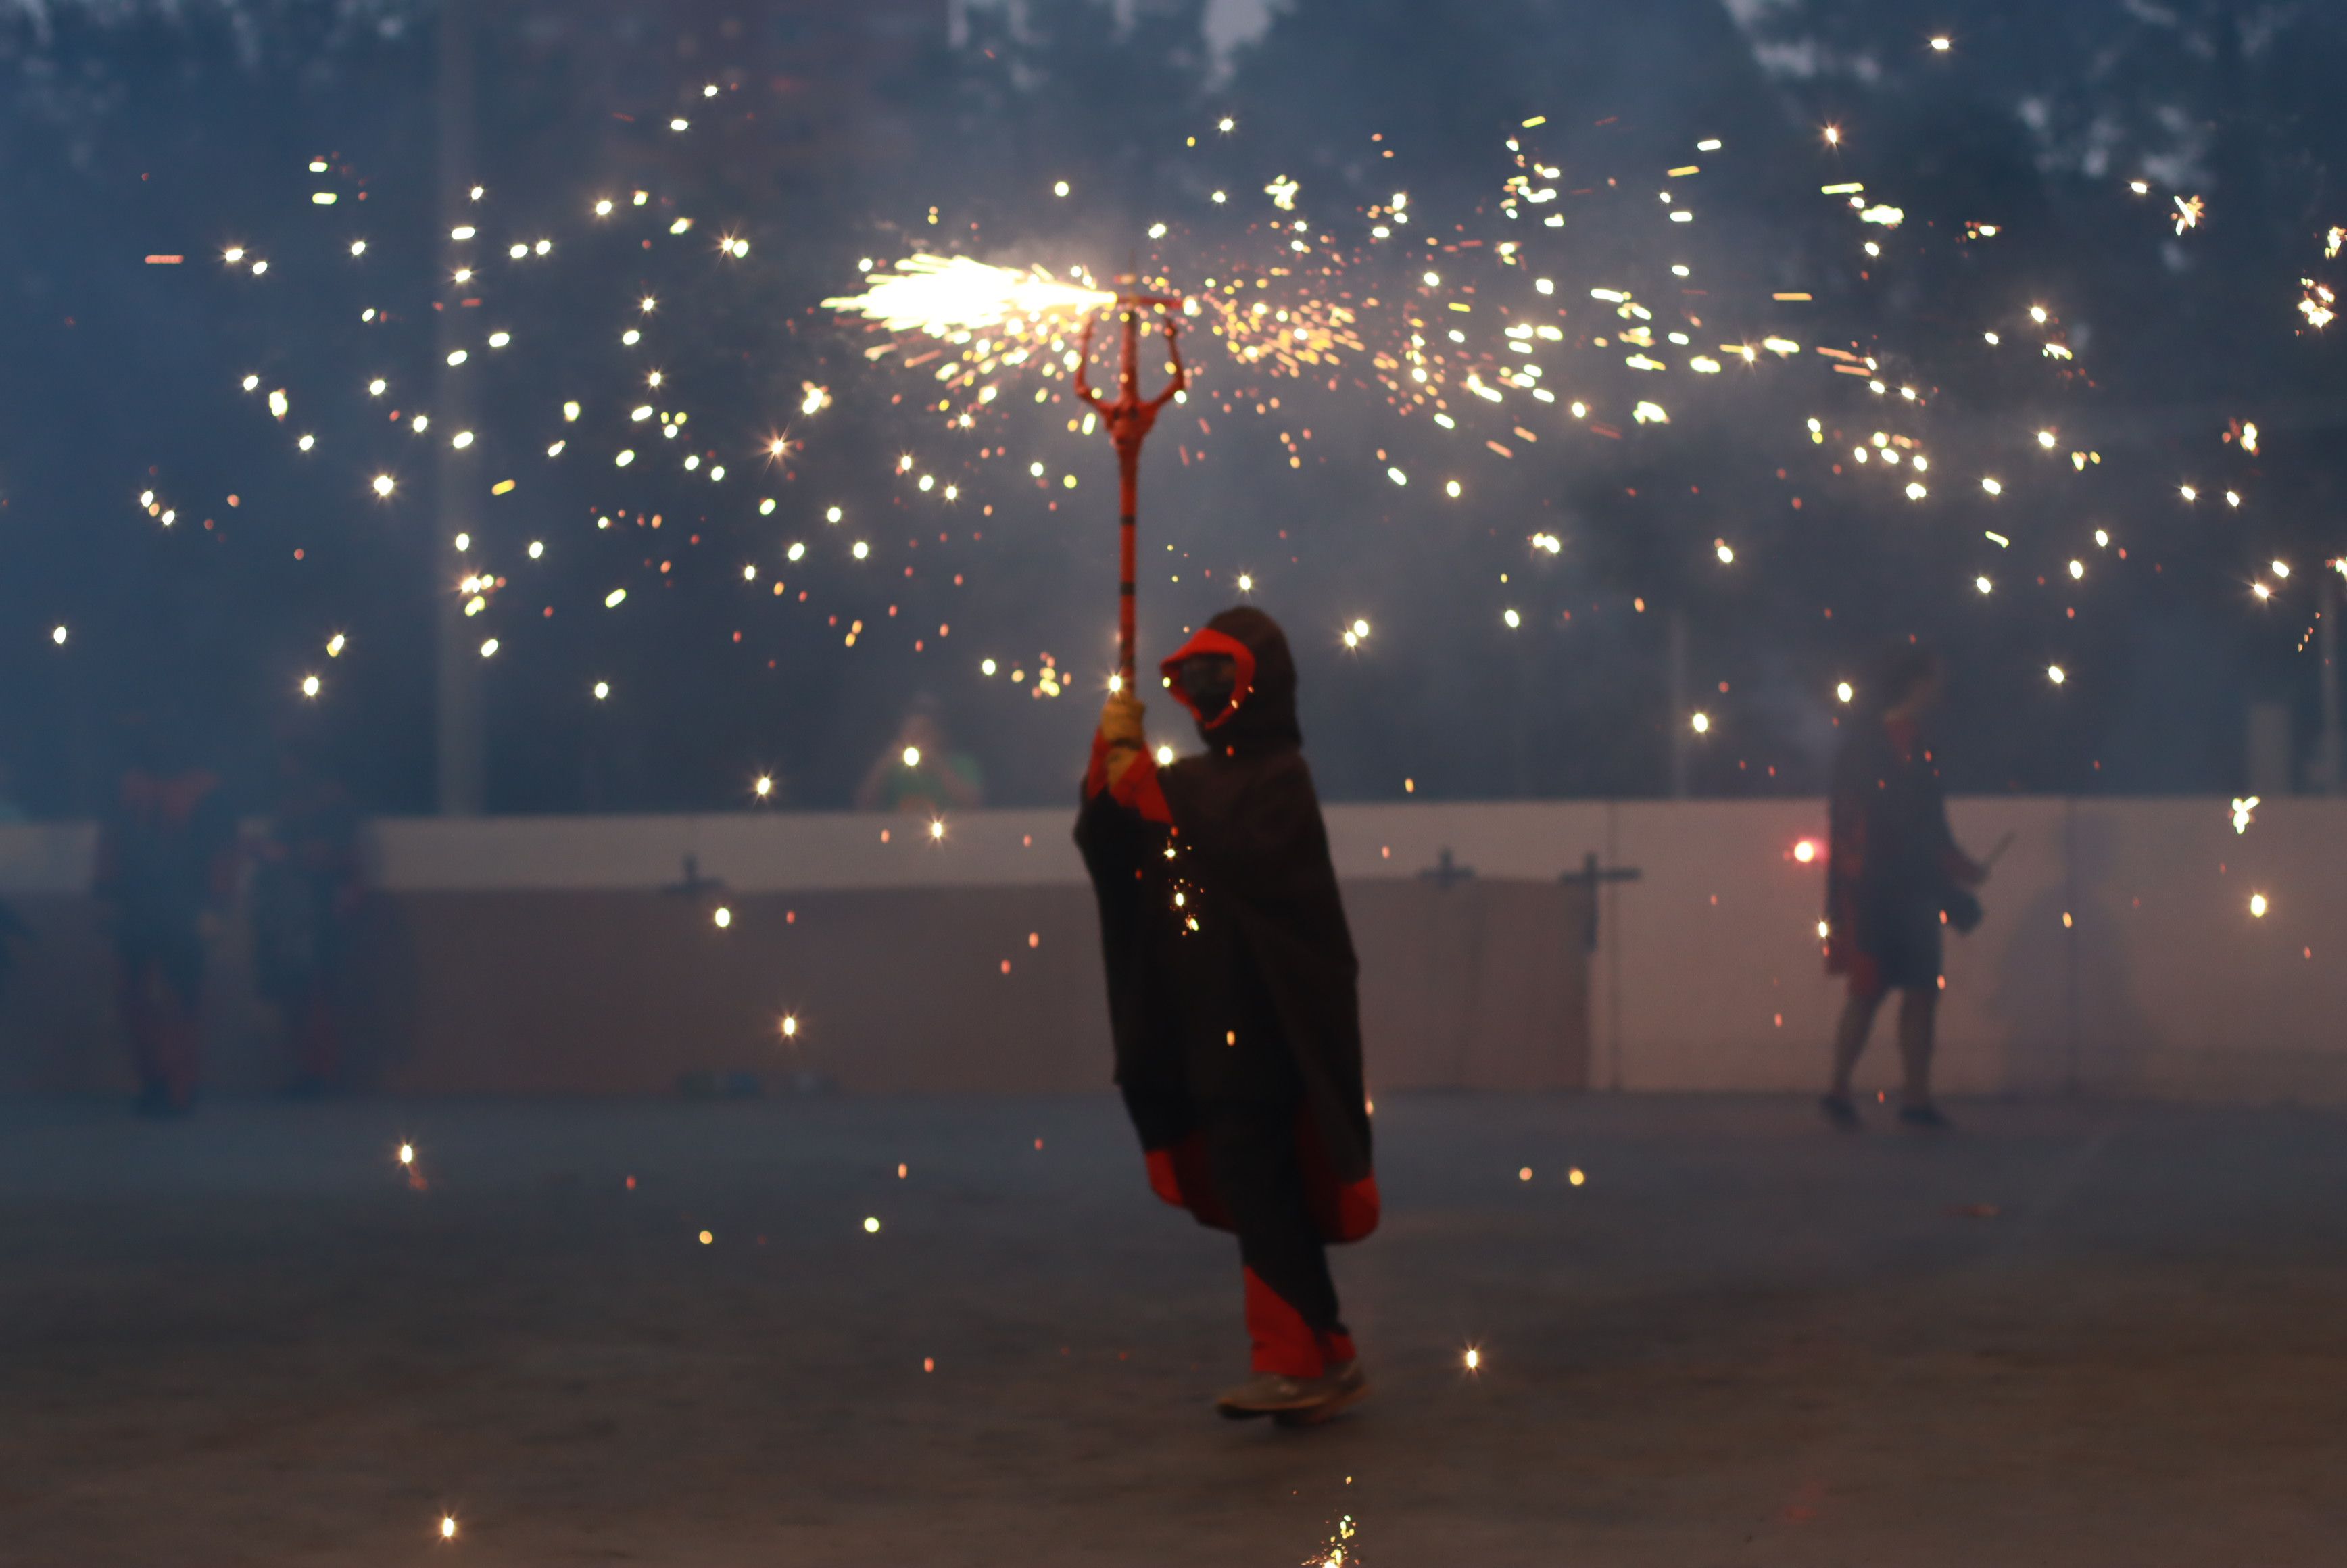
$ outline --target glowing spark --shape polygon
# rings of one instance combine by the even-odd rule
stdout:
[[[440,1522],[439,1532],[444,1540],[453,1539],[457,1532],[457,1522],[452,1515],[445,1515]]]
[[[1471,1347],[1463,1354],[1463,1363],[1467,1370],[1473,1372],[1480,1368],[1480,1350]]]
[[[1115,303],[1112,292],[1062,283],[1036,268],[1027,272],[979,263],[969,259],[917,255],[874,277],[870,287],[864,294],[824,300],[824,307],[865,316],[892,332],[920,331],[938,337],[999,324],[1012,317],[1097,310]]]
[[[715,926],[721,929],[729,927],[733,921],[733,914],[729,907],[721,906],[712,912],[712,920]]]
[[[2260,892],[2251,895],[2249,904],[2250,911],[2253,917],[2262,918],[2268,913],[2269,904],[2267,897]]]
[[[866,1234],[877,1234],[881,1228],[881,1221],[876,1216],[867,1216],[863,1222],[863,1228]]]
[[[2237,835],[2243,835],[2251,824],[2254,811],[2261,802],[2260,797],[2254,795],[2248,797],[2234,797],[2231,802],[2231,822]]]
[[[381,497],[387,497],[393,493],[395,482],[391,475],[377,475],[373,481],[372,487],[375,494]]]
[[[2172,199],[2177,210],[2175,218],[2176,232],[2179,237],[2188,230],[2198,227],[2205,212],[2204,198],[2196,195],[2188,199],[2179,197]]]
[[[319,695],[322,684],[320,678],[313,674],[304,678],[302,683],[302,692],[305,697],[313,699]]]
[[[1814,861],[1818,853],[1818,846],[1814,841],[1803,838],[1795,845],[1792,853],[1796,861],[1806,865]]]
[[[1692,715],[1690,723],[1694,733],[1700,734],[1707,733],[1711,726],[1711,721],[1707,713],[1697,712]]]
[[[2052,683],[2058,685],[2066,682],[2066,673],[2060,665],[2050,665],[2047,670],[2047,677]]]

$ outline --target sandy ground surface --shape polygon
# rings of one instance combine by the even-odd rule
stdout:
[[[46,1565],[518,1564],[1299,1564],[1350,1514],[1369,1568],[1471,1564],[2333,1564],[2347,1559],[2347,1124],[2330,1112],[1959,1104],[1960,1136],[1829,1135],[1806,1103],[1762,1100],[1399,1098],[1378,1108],[1385,1229],[1339,1258],[1340,1282],[1379,1387],[1356,1417],[1309,1433],[1215,1420],[1206,1399],[1243,1368],[1234,1249],[1152,1199],[1112,1101],[211,1104],[189,1123],[152,1126],[95,1102],[0,1103],[0,1563]],[[412,1190],[393,1156],[412,1139],[429,1186]]]

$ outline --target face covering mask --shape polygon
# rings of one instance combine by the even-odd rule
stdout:
[[[1235,661],[1227,655],[1204,654],[1184,661],[1178,669],[1178,679],[1185,697],[1202,723],[1211,724],[1225,717],[1235,698]]]

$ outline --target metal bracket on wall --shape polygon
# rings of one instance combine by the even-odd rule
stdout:
[[[1598,891],[1603,885],[1637,881],[1643,877],[1642,868],[1633,867],[1601,868],[1598,856],[1593,851],[1585,854],[1582,869],[1566,873],[1560,877],[1562,884],[1583,888],[1587,900],[1587,918],[1584,929],[1584,949],[1594,953],[1598,948],[1599,909]]]
[[[1446,845],[1440,849],[1436,865],[1417,874],[1419,879],[1434,883],[1439,888],[1447,889],[1459,883],[1473,879],[1477,874],[1472,867],[1460,865],[1455,861],[1452,849]]]

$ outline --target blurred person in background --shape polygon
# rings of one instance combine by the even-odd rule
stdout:
[[[100,826],[94,891],[104,909],[118,949],[119,1009],[140,1083],[137,1106],[144,1114],[184,1114],[193,1104],[200,1075],[200,1012],[208,948],[235,887],[236,827],[215,775],[193,763],[179,726],[147,717],[132,721],[132,762]]]
[[[920,815],[934,818],[951,809],[974,809],[983,804],[982,776],[975,758],[953,748],[943,723],[941,707],[933,697],[917,697],[887,750],[875,761],[857,790],[855,799],[856,810]]]
[[[1897,646],[1882,661],[1860,701],[1836,762],[1829,804],[1829,853],[1827,879],[1827,968],[1848,977],[1848,996],[1834,1040],[1831,1084],[1820,1105],[1833,1125],[1852,1132],[1861,1125],[1851,1091],[1851,1077],[1884,996],[1901,991],[1897,1032],[1902,1069],[1901,1122],[1931,1131],[1950,1126],[1932,1096],[1931,1074],[1942,968],[1943,923],[1968,930],[1979,921],[1979,905],[1969,891],[1984,882],[1988,871],[1956,845],[1949,825],[1940,764],[1923,726],[1942,695],[1945,666],[1935,653],[1912,643]]]
[[[357,815],[343,787],[322,771],[302,745],[289,743],[281,750],[267,835],[257,846],[251,909],[255,980],[261,994],[278,1009],[294,1061],[293,1093],[313,1096],[340,1086],[340,1032],[336,1009],[340,980],[362,892]]]
[[[15,969],[16,945],[32,940],[33,933],[9,903],[0,900],[0,994],[5,994]],[[26,825],[31,820],[16,796],[13,766],[0,761],[0,826]]]
[[[1225,610],[1160,667],[1167,688],[1194,718],[1205,751],[1161,768],[1145,746],[1141,702],[1122,690],[1110,694],[1096,735],[1076,833],[1099,901],[1119,1086],[1142,1143],[1153,1191],[1239,1240],[1253,1378],[1218,1397],[1223,1415],[1309,1425],[1359,1399],[1368,1389],[1327,1267],[1327,1245],[1368,1235],[1379,1214],[1363,1076],[1355,956],[1296,718],[1295,665],[1281,629],[1259,610]]]
[[[13,764],[0,760],[0,825],[24,825],[31,819],[18,796]]]

